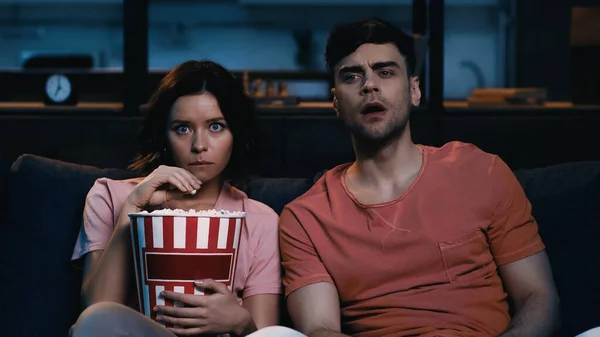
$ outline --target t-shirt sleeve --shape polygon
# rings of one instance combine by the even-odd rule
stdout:
[[[261,294],[282,294],[282,289],[281,274],[280,255],[278,241],[278,215],[273,211],[267,213],[253,214],[260,223],[260,228],[262,229],[254,255],[254,259],[249,271],[245,286],[244,287],[243,298]]]
[[[490,170],[492,182],[492,201],[493,209],[492,222],[488,233],[491,244],[491,249],[497,265],[504,265],[524,258],[544,250],[545,247],[538,232],[538,225],[532,214],[531,204],[527,198],[523,189],[510,168],[499,157],[494,156]]]
[[[281,213],[279,227],[279,236],[284,274],[283,280],[286,297],[295,290],[314,283],[323,282],[334,283],[331,277],[327,271],[308,235],[301,223],[294,213],[286,207]]]
[[[106,180],[98,179],[88,193],[86,199],[84,208],[81,228],[73,251],[72,260],[78,260],[87,253],[98,250],[103,250],[106,246],[114,228],[114,208],[111,196]]]

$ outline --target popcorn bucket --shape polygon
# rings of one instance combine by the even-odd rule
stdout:
[[[188,294],[205,295],[196,288],[193,281],[211,278],[226,285],[231,291],[236,270],[242,225],[246,213],[238,212],[215,211],[211,213],[193,212],[164,210],[149,213],[145,212],[129,214],[136,279],[140,309],[143,314],[155,320],[157,314],[151,310],[157,305],[183,307],[183,303],[173,303],[159,295],[164,290]]]

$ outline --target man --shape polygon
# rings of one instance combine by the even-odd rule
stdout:
[[[371,19],[339,26],[331,32],[326,49],[327,65],[334,79],[333,107],[351,134],[356,158],[355,162],[339,166],[329,171],[305,194],[286,206],[280,217],[280,245],[285,276],[284,282],[288,308],[296,329],[310,336],[464,336],[549,336],[557,328],[559,301],[548,260],[528,200],[512,172],[500,158],[482,151],[470,144],[451,142],[440,148],[416,145],[411,140],[409,117],[411,106],[418,106],[421,96],[418,76],[412,76],[415,62],[412,39],[400,30],[383,21]]]

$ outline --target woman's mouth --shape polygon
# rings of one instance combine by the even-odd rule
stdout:
[[[215,163],[207,161],[197,161],[189,164],[191,166],[207,166]]]

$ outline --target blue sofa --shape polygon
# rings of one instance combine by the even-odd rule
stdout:
[[[96,179],[100,177],[119,179],[131,177],[132,172],[116,169],[104,169],[64,162],[32,155],[22,155],[13,164],[0,159],[0,247],[0,288],[4,293],[0,300],[0,332],[6,337],[64,337],[80,312],[79,306],[80,272],[71,266],[70,257],[81,223],[81,216],[86,194]],[[600,251],[599,247],[600,232],[600,162],[579,162],[515,171],[516,175],[533,205],[533,212],[540,225],[540,233],[546,244],[561,298],[563,322],[559,336],[572,336],[600,324]],[[279,213],[284,205],[303,193],[312,185],[314,179],[277,178],[256,178],[233,183],[250,197],[266,203]]]

